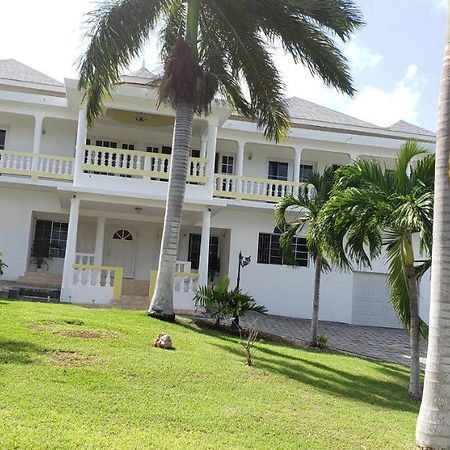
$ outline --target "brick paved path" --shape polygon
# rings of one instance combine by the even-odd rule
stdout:
[[[320,321],[319,326],[319,334],[324,334],[328,339],[328,346],[333,349],[379,360],[409,365],[409,338],[405,331],[397,329],[360,326]],[[255,322],[256,328],[263,332],[304,341],[309,341],[310,335],[310,320],[271,315],[262,315],[254,313],[248,313],[241,320],[241,326],[246,327],[250,326]],[[424,368],[426,354],[426,344],[421,342],[421,361]]]

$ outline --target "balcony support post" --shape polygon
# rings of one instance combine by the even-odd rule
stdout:
[[[210,235],[211,219],[211,213],[210,209],[203,212],[202,221],[201,247],[200,249],[199,272],[199,286],[207,285],[208,281],[209,254]]]
[[[98,217],[97,222],[96,234],[95,249],[95,265],[101,266],[103,263],[104,239],[105,233],[105,227],[106,217]]]
[[[209,122],[208,127],[208,131],[206,147],[207,157],[208,160],[206,170],[206,176],[208,179],[207,185],[209,189],[211,198],[213,197],[214,189],[214,172],[217,142],[218,126],[217,122]]]
[[[69,221],[68,228],[65,257],[64,262],[62,283],[61,290],[61,302],[71,302],[73,281],[73,265],[75,264],[76,256],[76,249],[78,229],[78,224],[80,204],[80,199],[74,195],[71,201]]]
[[[35,117],[35,122],[33,138],[33,156],[31,164],[31,169],[34,174],[39,170],[39,161],[37,157],[40,152],[42,139],[43,121],[44,117],[37,115]],[[37,178],[34,175],[33,178]]]
[[[74,185],[78,185],[81,177],[83,173],[83,168],[85,153],[85,147],[87,134],[86,115],[86,109],[82,106],[79,111],[78,122],[77,134],[75,154],[74,173]]]
[[[298,183],[300,180],[300,170],[302,153],[303,149],[301,148],[294,148],[294,160],[293,177],[293,181]]]
[[[238,141],[238,148],[237,159],[236,174],[238,177],[242,177],[244,172],[244,164],[245,146],[246,142]],[[242,191],[242,180],[238,178],[236,185],[236,191],[239,193],[243,192]]]

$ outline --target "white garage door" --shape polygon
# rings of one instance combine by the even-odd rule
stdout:
[[[370,273],[354,272],[353,291],[352,314],[352,324],[360,325],[399,328],[403,328],[397,318],[389,299],[389,288],[386,275]]]

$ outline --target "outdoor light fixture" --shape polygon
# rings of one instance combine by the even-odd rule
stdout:
[[[142,123],[148,120],[148,118],[145,114],[141,113],[138,113],[135,117],[136,122],[141,123]]]
[[[251,256],[245,257],[242,254],[242,252],[239,252],[239,261],[238,270],[237,281],[236,285],[238,289],[240,285],[240,280],[241,268],[243,268],[249,265],[251,261]]]

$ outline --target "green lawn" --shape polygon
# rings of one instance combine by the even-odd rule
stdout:
[[[409,373],[399,366],[373,362],[345,355],[308,351],[274,344],[258,343],[254,353],[255,367],[246,367],[242,349],[237,339],[212,331],[202,331],[186,319],[180,324],[167,324],[148,318],[144,313],[115,310],[88,309],[66,305],[0,301],[0,449],[64,449],[68,448],[145,449],[402,449],[414,449],[414,430],[418,404],[409,402],[406,393]],[[152,341],[159,331],[167,331],[172,337],[176,350],[170,351],[153,348]]]

